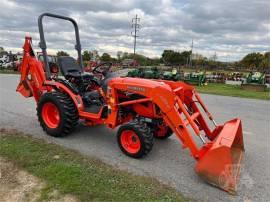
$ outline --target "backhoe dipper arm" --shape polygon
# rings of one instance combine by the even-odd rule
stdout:
[[[36,59],[32,46],[32,38],[30,37],[25,37],[25,42],[23,47],[24,51],[21,68],[20,67],[21,76],[20,81],[18,85],[16,90],[20,93],[25,97],[30,97],[34,96],[35,100],[38,101],[40,96],[41,96],[43,90],[47,89],[47,88],[43,86],[43,84],[46,78],[44,72],[43,67],[41,62]]]
[[[25,37],[25,42],[23,47],[24,53],[21,66],[20,68],[21,76],[20,80],[20,84],[24,81],[25,81],[26,78],[29,72],[29,65],[28,65],[30,57],[31,57],[30,52],[31,54],[31,48],[32,50],[31,45],[32,41],[31,37]]]

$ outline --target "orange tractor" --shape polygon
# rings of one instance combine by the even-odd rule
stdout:
[[[126,155],[136,158],[140,158],[148,154],[153,146],[153,138],[166,139],[173,134],[182,142],[183,148],[188,148],[192,157],[197,161],[195,171],[208,182],[231,193],[235,193],[240,170],[241,162],[244,150],[241,121],[240,119],[233,119],[222,125],[217,125],[212,116],[193,87],[182,82],[177,82],[161,80],[153,80],[134,78],[121,78],[114,74],[109,73],[109,68],[96,69],[92,70],[103,75],[103,79],[95,78],[95,74],[88,73],[83,71],[80,39],[77,23],[71,18],[47,13],[43,13],[38,20],[40,36],[40,45],[44,58],[44,62],[38,61],[31,44],[32,40],[29,36],[25,38],[24,55],[21,70],[21,76],[17,91],[25,97],[34,97],[37,103],[37,115],[41,126],[47,134],[56,137],[62,137],[70,133],[75,127],[79,120],[90,126],[104,124],[113,129],[119,126],[117,134],[117,140],[120,148]],[[78,54],[78,60],[66,56],[58,58],[58,63],[50,64],[47,57],[46,43],[44,36],[42,19],[46,16],[71,21],[75,29],[76,43],[75,47]],[[209,126],[205,117],[209,118],[213,123],[213,130]],[[60,68],[63,77],[57,76]],[[201,144],[197,143],[196,139],[200,140]]]

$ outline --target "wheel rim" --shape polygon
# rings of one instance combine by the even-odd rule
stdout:
[[[123,130],[121,134],[121,144],[125,150],[129,153],[134,154],[138,152],[139,152],[140,148],[141,148],[141,144],[140,140],[138,136],[134,131],[130,130]]]
[[[57,128],[60,122],[60,114],[58,109],[56,105],[50,102],[46,103],[45,103],[42,108],[42,117],[46,125],[50,128]]]

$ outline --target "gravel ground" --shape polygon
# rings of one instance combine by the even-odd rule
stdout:
[[[56,143],[79,151],[84,154],[94,156],[113,166],[133,172],[137,174],[151,176],[174,187],[188,197],[201,201],[268,201],[270,197],[269,186],[270,188],[270,149],[269,145],[270,139],[270,101],[265,101],[255,100],[221,96],[209,95],[201,95],[209,109],[216,118],[217,122],[221,123],[235,117],[241,118],[243,123],[245,150],[245,161],[243,166],[237,196],[232,196],[223,191],[211,186],[200,179],[196,174],[193,169],[195,162],[189,155],[188,150],[181,150],[181,144],[174,136],[165,141],[155,140],[153,151],[146,158],[138,160],[127,157],[121,153],[117,145],[115,135],[116,131],[108,129],[103,126],[91,127],[79,126],[74,133],[67,137],[63,138],[53,138],[45,135],[41,129],[37,120],[34,99],[26,99],[15,92],[16,86],[19,79],[18,75],[0,75],[0,128],[14,128],[39,138],[43,138]]]

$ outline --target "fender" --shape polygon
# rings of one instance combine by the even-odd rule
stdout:
[[[74,103],[77,107],[79,112],[84,110],[84,107],[83,102],[80,96],[75,94],[68,88],[63,84],[58,82],[52,81],[48,81],[47,79],[44,83],[45,86],[50,86],[54,88],[55,89],[57,89],[66,93],[70,96]]]

